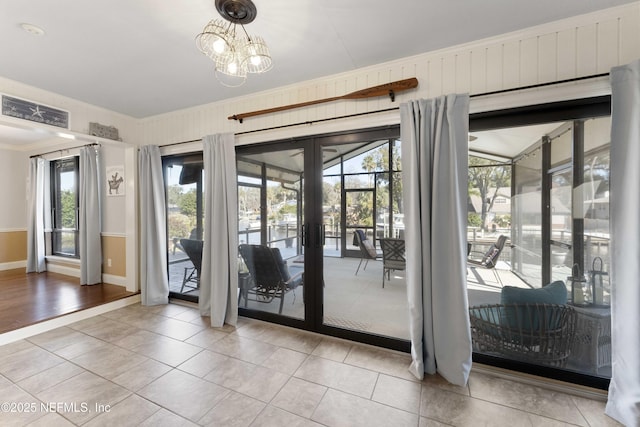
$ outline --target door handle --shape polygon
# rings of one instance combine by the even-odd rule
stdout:
[[[322,235],[322,228],[320,224],[315,224],[315,246],[316,248],[320,248],[321,247]]]
[[[301,244],[304,247],[309,247],[309,236],[308,234],[309,230],[309,225],[308,223],[302,225]]]

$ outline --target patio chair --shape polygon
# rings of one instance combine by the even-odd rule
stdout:
[[[380,239],[380,241],[383,257],[383,273],[382,286],[384,289],[385,283],[385,276],[389,281],[391,271],[399,270],[404,271],[406,267],[405,252],[405,241],[401,239]]]
[[[243,244],[239,246],[239,251],[249,272],[251,283],[239,294],[239,299],[244,296],[246,302],[251,298],[255,301],[265,303],[270,303],[275,299],[280,299],[279,309],[278,314],[282,313],[285,294],[303,284],[304,271],[302,271],[292,276],[289,271],[285,262],[282,258],[281,254],[278,248],[271,248],[267,246],[258,245]]]
[[[375,260],[381,256],[373,245],[372,241],[368,239],[363,229],[357,229],[354,233],[353,241],[353,245],[358,246],[360,250],[361,256],[355,275],[357,275],[364,259],[365,264],[362,270],[366,270],[367,265],[369,260]]]
[[[531,303],[531,304],[486,305],[469,308],[473,350],[480,353],[498,356],[525,362],[558,367],[564,367],[571,354],[574,336],[576,313],[572,306],[564,305]]]
[[[185,267],[184,272],[183,280],[180,293],[183,293],[185,287],[190,288],[194,290],[199,288],[200,275],[201,269],[203,244],[203,240],[187,239],[180,239],[180,245],[189,258],[193,266],[191,267]],[[189,285],[189,283],[193,283],[195,285]]]
[[[500,235],[496,242],[490,246],[488,250],[484,253],[476,251],[470,250],[468,245],[468,256],[467,262],[469,267],[473,269],[478,268],[492,271],[498,283],[502,286],[503,284],[500,277],[495,268],[500,255],[505,245],[507,238],[505,235]],[[481,259],[477,259],[479,254]],[[476,258],[473,257],[475,253]]]

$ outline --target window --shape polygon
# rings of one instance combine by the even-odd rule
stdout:
[[[534,116],[545,107],[504,115],[502,128],[498,122],[484,123],[486,130],[471,120],[470,127],[485,153],[503,156],[513,162],[512,196],[499,205],[497,196],[492,209],[509,206],[511,215],[509,252],[496,268],[502,278],[500,282],[471,269],[467,279],[475,361],[604,389],[608,387],[611,370],[611,334],[609,224],[609,136],[611,128],[608,98],[572,104],[573,110],[563,111],[560,105],[553,105],[544,116]],[[550,329],[528,326],[519,319],[556,316],[563,316],[563,325]],[[550,295],[544,302],[551,305],[535,313],[533,298],[541,294]],[[572,286],[574,274],[585,277],[584,286]],[[491,152],[494,146],[511,148],[513,152]],[[511,308],[505,311],[503,303],[519,304],[517,313]],[[479,192],[470,178],[470,199]],[[478,220],[478,227],[487,224]],[[473,166],[470,157],[470,175]],[[492,146],[490,136],[496,141]]]
[[[79,164],[78,157],[72,157],[53,161],[51,161],[51,168],[52,242],[52,254],[78,258],[78,204],[78,186]]]
[[[204,177],[202,153],[190,153],[188,154],[163,157],[163,163],[167,205],[168,271],[170,297],[196,302],[199,294],[199,278],[203,244],[204,220]]]

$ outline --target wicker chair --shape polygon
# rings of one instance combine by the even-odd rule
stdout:
[[[567,305],[543,304],[530,304],[486,305],[469,308],[473,346],[475,352],[509,358],[520,361],[557,367],[565,366],[570,355],[574,337],[576,313],[572,307]]]

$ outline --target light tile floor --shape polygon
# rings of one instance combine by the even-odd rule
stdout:
[[[607,426],[617,424],[603,414],[604,402],[578,397],[475,372],[466,387],[452,386],[436,375],[419,382],[408,373],[409,355],[366,346],[240,317],[237,327],[211,328],[194,308],[171,304],[165,306],[147,307],[133,305],[0,347],[0,425],[5,426],[139,426],[368,426],[526,426],[550,425]]]

